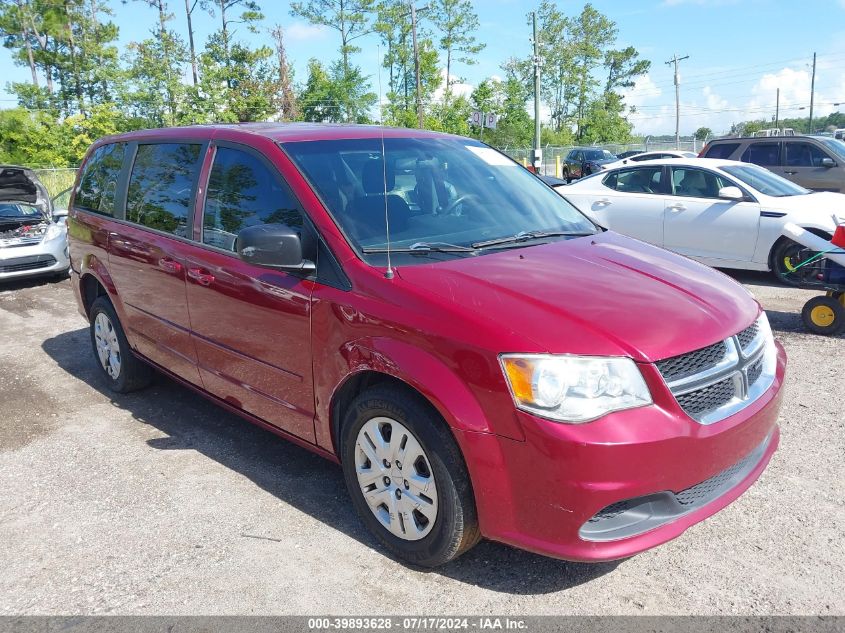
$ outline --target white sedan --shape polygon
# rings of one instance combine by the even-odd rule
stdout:
[[[687,256],[711,266],[765,271],[772,270],[781,278],[801,247],[781,236],[782,225],[791,222],[829,239],[835,229],[837,216],[845,218],[845,195],[827,192],[811,192],[756,165],[733,161],[695,158],[648,161],[599,173],[558,189],[559,193],[602,226]]]
[[[675,158],[696,158],[697,154],[689,151],[673,150],[654,150],[633,155],[614,162],[606,164],[602,169],[606,170],[646,161],[653,160]]]

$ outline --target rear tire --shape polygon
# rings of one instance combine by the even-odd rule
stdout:
[[[395,388],[378,386],[359,395],[351,404],[345,416],[342,429],[341,457],[346,483],[354,505],[364,523],[394,556],[415,565],[433,568],[452,560],[475,545],[480,539],[474,499],[468,474],[455,440],[442,420],[420,396]]]
[[[149,385],[154,375],[152,368],[133,355],[113,306],[106,296],[98,296],[90,308],[90,335],[95,358],[110,390],[120,393],[126,393],[141,389]]]
[[[845,332],[845,308],[840,298],[832,296],[819,296],[812,299],[806,303],[802,311],[802,319],[807,329],[816,334],[834,336]]]

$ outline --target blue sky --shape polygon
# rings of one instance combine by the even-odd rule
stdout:
[[[640,134],[674,133],[674,93],[671,68],[663,63],[675,53],[691,56],[681,64],[681,132],[688,134],[703,125],[724,132],[734,120],[774,116],[776,88],[781,88],[781,116],[806,115],[810,92],[810,67],[813,52],[818,52],[815,113],[821,115],[839,109],[832,104],[845,100],[845,0],[814,0],[810,3],[781,0],[595,0],[594,7],[617,22],[620,46],[633,45],[652,63],[652,69],[626,97],[639,110],[630,117]],[[525,16],[536,4],[517,0],[474,0],[482,24],[477,37],[488,44],[474,66],[459,66],[452,71],[467,81],[467,90],[486,76],[501,75],[500,64],[509,57],[530,54],[530,30]],[[289,14],[289,2],[259,0],[265,14],[264,27],[280,24],[285,28],[288,54],[294,65],[296,81],[305,81],[307,59],[314,57],[328,63],[336,56],[340,38],[334,30],[312,26]],[[115,21],[120,28],[120,44],[147,37],[157,14],[144,3],[111,1]],[[0,108],[15,105],[5,88],[6,81],[27,81],[28,69],[13,65],[8,51],[0,48]],[[355,59],[375,85],[378,60],[377,39],[373,36],[359,40],[363,50]],[[198,46],[217,25],[217,21],[206,14],[195,17]],[[183,31],[185,22],[180,0],[171,0],[175,28]],[[584,3],[561,0],[560,5],[570,14],[579,12]],[[269,34],[253,36],[242,30],[236,36],[270,43]]]

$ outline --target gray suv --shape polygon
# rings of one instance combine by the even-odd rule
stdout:
[[[799,185],[811,190],[839,192],[845,193],[845,143],[830,137],[816,136],[783,136],[779,137],[747,138],[732,138],[712,140],[701,153],[701,157],[734,160],[751,163],[761,166]]]

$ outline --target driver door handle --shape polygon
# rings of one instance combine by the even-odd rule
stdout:
[[[794,175],[798,173],[797,171],[789,171],[785,170],[784,173],[788,175]]]
[[[674,211],[681,211],[686,210],[686,206],[681,203],[674,203],[667,206],[667,209]]]

